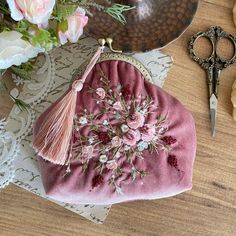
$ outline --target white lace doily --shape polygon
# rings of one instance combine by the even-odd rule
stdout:
[[[70,44],[59,48],[50,53],[50,55],[40,56],[37,63],[37,67],[31,81],[23,81],[15,75],[14,80],[17,85],[25,82],[23,90],[18,97],[31,106],[28,112],[20,110],[18,107],[14,106],[6,123],[3,119],[0,122],[0,188],[5,186],[12,181],[17,185],[42,197],[47,198],[44,191],[34,151],[31,145],[32,137],[32,126],[36,118],[59,97],[65,92],[68,87],[74,71],[96,51],[97,46],[96,41],[90,38],[82,38],[78,44]],[[168,71],[172,64],[172,59],[168,56],[162,54],[156,50],[151,52],[142,54],[138,54],[132,55],[137,59],[142,62],[151,73],[155,84],[162,86]],[[75,205],[56,202],[56,203],[85,217],[97,223],[102,223],[107,215],[111,206],[79,205]],[[20,94],[16,88],[11,94],[16,97]]]

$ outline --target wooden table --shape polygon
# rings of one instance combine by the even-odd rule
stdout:
[[[61,235],[92,236],[99,235],[116,236],[120,235],[171,236],[185,235],[189,236],[198,235],[203,236],[208,235],[231,236],[236,235],[236,124],[231,118],[232,106],[230,101],[231,87],[236,77],[236,64],[221,73],[223,78],[221,85],[218,116],[217,135],[215,139],[211,138],[210,131],[209,113],[207,99],[207,88],[205,82],[205,72],[195,63],[191,61],[186,50],[188,41],[191,35],[199,31],[204,30],[213,25],[221,25],[227,32],[236,33],[236,28],[233,23],[231,14],[235,0],[206,0],[200,2],[200,6],[193,24],[181,38],[162,51],[173,56],[175,63],[169,74],[168,79],[164,87],[166,91],[175,96],[193,113],[196,123],[198,140],[197,157],[195,165],[192,191],[177,196],[172,198],[155,201],[145,201],[114,205],[104,225],[96,225],[63,208],[12,185],[0,191],[0,236],[50,235],[54,236]],[[6,99],[1,100],[0,117],[8,113],[10,106]]]

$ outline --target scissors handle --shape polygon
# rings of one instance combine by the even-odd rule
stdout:
[[[225,32],[222,28],[218,26],[213,26],[215,27],[211,27],[205,32],[200,32],[193,35],[190,40],[189,45],[189,51],[191,58],[205,69],[208,69],[211,68],[213,64],[218,70],[222,70],[226,68],[232,64],[236,63],[236,38],[232,35]],[[212,52],[210,56],[210,57],[205,58],[201,58],[197,56],[196,52],[194,51],[194,47],[197,41],[197,40],[202,37],[203,37],[207,38],[210,42],[212,46]],[[233,44],[234,48],[234,53],[232,58],[228,59],[222,59],[217,53],[217,44],[220,39],[226,39],[230,40]]]

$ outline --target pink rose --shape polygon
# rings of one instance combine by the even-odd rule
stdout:
[[[138,141],[140,140],[141,136],[139,131],[137,130],[129,130],[123,137],[123,143],[129,146],[135,146]]]
[[[106,93],[104,89],[102,88],[97,88],[96,90],[96,94],[101,98],[99,99],[104,99],[106,95]]]
[[[87,158],[88,159],[92,158],[93,153],[94,149],[93,146],[83,146],[82,149],[82,156]]]
[[[60,41],[62,45],[66,43],[69,41],[72,43],[76,43],[81,35],[83,34],[83,29],[87,23],[88,22],[88,18],[89,17],[85,16],[85,10],[79,7],[78,7],[76,11],[71,15],[67,18],[68,25],[68,29],[64,32],[63,31],[59,29],[58,35],[59,34]]]
[[[11,17],[16,21],[19,21],[25,18],[26,19],[30,22],[34,24],[47,24],[48,21],[52,13],[55,4],[55,0],[7,0],[11,13]]]
[[[107,169],[113,170],[117,169],[118,165],[116,161],[114,160],[110,160],[112,161],[108,161],[106,165]]]
[[[155,135],[155,126],[153,125],[146,125],[140,129],[141,135],[141,139],[146,142],[148,142],[152,141]]]
[[[127,119],[127,122],[128,126],[132,129],[136,129],[142,127],[144,124],[145,120],[144,115],[138,112],[137,112],[133,114]]]
[[[121,102],[117,102],[113,104],[113,108],[118,111],[121,111],[123,108]]]
[[[121,146],[122,142],[122,141],[118,136],[114,136],[116,137],[112,138],[111,142],[112,146],[113,147],[117,147]]]

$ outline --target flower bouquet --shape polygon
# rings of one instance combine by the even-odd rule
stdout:
[[[89,17],[93,17],[91,10],[105,11],[109,16],[114,18],[122,24],[126,23],[123,13],[132,9],[132,7],[116,3],[114,1],[106,0],[104,4],[99,4],[103,1],[91,0],[0,0],[0,83],[2,86],[1,76],[5,73],[6,69],[10,68],[23,79],[30,79],[29,75],[32,70],[32,58],[35,58],[39,53],[49,51],[54,48],[69,42],[76,43],[83,33],[83,29],[89,21]]]

